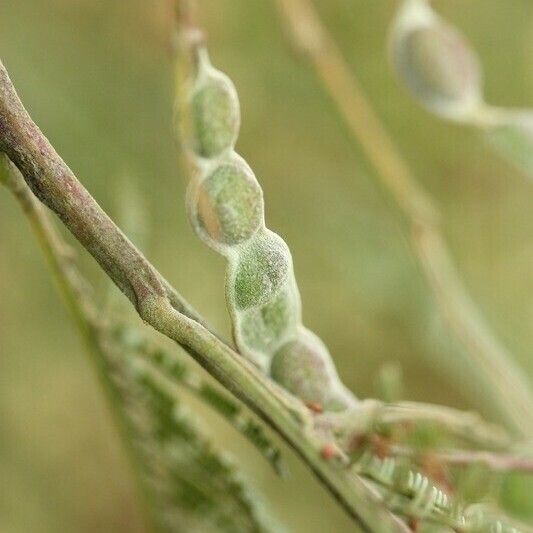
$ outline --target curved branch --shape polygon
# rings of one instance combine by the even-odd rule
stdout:
[[[20,171],[28,185],[39,200],[55,212],[65,225],[133,304],[144,321],[179,344],[218,381],[249,407],[283,437],[349,513],[367,529],[388,532],[409,532],[405,523],[388,511],[378,494],[361,479],[336,462],[325,460],[321,453],[321,444],[308,429],[310,425],[309,414],[302,404],[265,377],[204,326],[202,319],[133,245],[85,189],[26,112],[11,82],[4,66],[0,61],[0,151],[5,153]]]

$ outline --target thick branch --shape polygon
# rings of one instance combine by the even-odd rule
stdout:
[[[405,532],[409,530],[405,524],[389,512],[380,498],[364,481],[336,463],[324,460],[320,452],[320,445],[308,430],[307,413],[302,404],[290,396],[264,376],[202,325],[202,320],[123,234],[76,178],[29,116],[19,99],[4,67],[0,61],[0,151],[4,151],[20,171],[29,186],[38,198],[58,215],[65,225],[98,262],[109,276],[134,304],[140,316],[150,325],[185,348],[209,373],[271,426],[296,450],[310,468],[351,515],[367,528],[377,531]]]
[[[0,148],[18,168],[32,191],[45,205],[55,212],[71,232],[98,262],[113,281],[136,307],[147,296],[158,296],[168,298],[176,309],[200,323],[200,317],[182,297],[178,295],[118,228],[81,184],[28,115],[16,93],[5,68],[0,61]]]

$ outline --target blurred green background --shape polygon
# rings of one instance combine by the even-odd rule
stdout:
[[[403,369],[406,398],[477,409],[494,419],[472,370],[465,365],[461,349],[443,325],[419,267],[410,252],[398,212],[376,182],[369,167],[307,65],[296,59],[285,42],[272,0],[207,0],[199,2],[202,22],[208,33],[213,62],[234,80],[241,98],[243,122],[238,149],[253,167],[265,191],[267,224],[286,239],[292,250],[303,300],[305,322],[328,343],[346,383],[360,396],[376,395],[379,370],[385,362],[398,362]],[[144,249],[151,260],[217,328],[229,331],[223,293],[224,261],[195,238],[184,211],[185,177],[181,174],[171,126],[173,88],[169,38],[171,26],[169,2],[162,0],[1,0],[0,5],[0,54],[27,108],[59,152],[106,210],[119,217],[121,185],[136,190],[145,202],[149,235]],[[4,190],[0,195],[0,532],[45,532],[144,531],[131,477],[92,368],[18,206]],[[489,323],[528,375],[533,376],[533,211],[531,207],[533,184],[497,157],[475,132],[442,122],[418,109],[393,78],[385,54],[386,32],[398,3],[392,0],[322,0],[315,3],[377,109],[424,186],[434,196],[443,213],[443,228],[462,276]],[[533,104],[533,5],[530,0],[436,0],[438,10],[466,32],[484,60],[487,100],[500,105],[529,106]],[[208,427],[216,443],[237,453],[248,478],[265,497],[267,508],[293,531],[351,531],[355,528],[287,450],[290,476],[280,483],[251,447],[218,420],[203,412],[199,423]],[[104,276],[83,252],[83,266],[100,293],[107,289]],[[521,511],[533,512],[526,500]]]

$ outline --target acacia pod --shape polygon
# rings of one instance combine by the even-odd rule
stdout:
[[[260,361],[260,365],[268,374],[273,353],[287,340],[295,338],[301,323],[301,308],[300,297],[292,274],[285,282],[283,286],[270,300],[257,307],[244,311],[234,310],[234,338],[242,353]]]
[[[429,111],[449,119],[466,122],[471,121],[484,106],[482,92],[482,74],[479,60],[476,53],[466,39],[453,27],[437,16],[425,0],[406,0],[398,13],[391,32],[390,45],[390,55],[393,66],[398,76],[414,98]]]

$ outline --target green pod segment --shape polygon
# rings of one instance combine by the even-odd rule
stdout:
[[[450,119],[465,121],[471,120],[483,103],[481,69],[477,55],[465,38],[454,28],[446,23],[435,14],[425,0],[406,0],[403,7],[398,14],[391,36],[390,51],[392,62],[398,76],[416,100],[429,111]]]
[[[204,67],[202,61],[199,72],[200,82],[198,87],[193,92],[190,105],[193,131],[192,140],[192,148],[196,155],[203,158],[213,158],[227,151],[233,150],[238,136],[240,125],[240,108],[237,93],[233,84],[227,76],[209,65]]]
[[[290,252],[286,244],[280,237],[268,230],[258,233],[240,248],[235,267],[235,271],[229,290],[233,295],[234,303],[237,308],[241,310],[257,306],[270,300],[284,282],[292,268],[292,261]]]
[[[261,305],[245,311],[236,311],[234,318],[234,333],[235,341],[241,352],[257,362],[267,373],[272,355],[284,342],[296,336],[301,323],[301,306],[299,294],[297,290],[293,275],[291,275],[273,297],[267,302]]]
[[[275,353],[271,364],[270,373],[273,379],[290,392],[305,402],[316,404],[320,405],[325,411],[342,411],[353,405],[354,399],[343,386],[327,349],[320,339],[302,327],[297,338],[286,343]]]
[[[234,246],[251,238],[264,223],[262,190],[249,166],[238,155],[234,154],[219,164],[202,180],[192,185],[192,198],[189,199],[192,223],[198,233],[212,243],[220,245]]]

